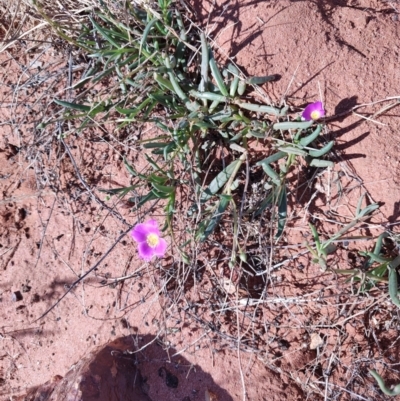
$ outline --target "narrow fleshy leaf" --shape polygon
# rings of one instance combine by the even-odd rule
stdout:
[[[228,66],[228,70],[230,71],[233,76],[233,78],[230,85],[230,89],[229,93],[231,97],[234,97],[235,96],[238,89],[238,87],[240,79],[239,75],[239,71],[236,66],[231,63]]]
[[[281,146],[283,147],[279,147],[278,150],[286,153],[289,154],[303,156],[303,157],[307,156],[307,152],[294,146]]]
[[[143,32],[142,37],[140,42],[139,53],[139,57],[140,55],[143,47],[147,40],[147,38],[151,30],[158,20],[155,18],[154,18],[148,23]]]
[[[92,109],[92,107],[75,103],[64,101],[58,99],[54,99],[54,102],[66,108],[69,108],[85,112],[90,112]]]
[[[334,141],[330,141],[322,148],[318,150],[309,150],[308,152],[311,157],[313,157],[317,158],[322,156],[329,152],[332,148],[334,144]]]
[[[201,32],[200,36],[201,44],[201,78],[201,82],[199,86],[199,92],[203,92],[208,90],[208,85],[209,57],[209,50],[207,42],[205,36],[204,32]]]
[[[261,85],[267,82],[270,82],[275,80],[276,79],[276,75],[269,75],[269,76],[251,77],[246,80],[248,84],[255,85]]]
[[[209,61],[209,65],[211,69],[211,72],[221,93],[225,96],[229,96],[229,94],[224,82],[223,78],[219,70],[215,60],[216,59],[212,58]]]
[[[246,103],[238,103],[238,106],[243,109],[256,112],[269,114],[272,115],[279,116],[281,111],[278,109],[271,106],[254,104]]]
[[[118,194],[122,197],[124,196],[132,190],[138,187],[138,185],[134,185],[134,186],[125,187],[108,189],[97,189],[101,192],[106,193],[111,195],[115,195]]]
[[[389,265],[389,294],[392,301],[396,306],[400,308],[400,301],[398,295],[398,287],[397,268],[400,264],[400,256],[397,256]]]
[[[282,158],[287,157],[287,153],[281,151],[276,153],[256,163],[256,165],[270,164],[277,161]]]
[[[310,166],[320,168],[332,167],[334,166],[334,162],[327,160],[316,159],[312,159],[309,164]]]
[[[276,234],[275,239],[279,239],[283,233],[286,224],[287,218],[287,192],[286,187],[284,184],[280,189],[279,195],[278,208],[278,230]]]
[[[273,183],[277,186],[281,185],[281,181],[278,174],[275,171],[269,164],[263,163],[262,166],[263,169],[267,175],[271,178]]]
[[[361,211],[357,216],[358,217],[362,217],[372,213],[372,212],[376,210],[380,207],[379,204],[375,203],[374,203],[370,205],[369,205],[362,210]]]
[[[155,182],[151,184],[153,185],[153,186],[157,191],[165,193],[169,195],[175,192],[175,187],[171,186],[167,186],[161,185]]]
[[[154,195],[152,191],[146,195],[141,197],[135,208],[131,210],[134,211],[139,210],[145,203],[151,200],[155,200],[159,198],[158,197]],[[134,203],[138,200],[135,198],[130,198],[129,201],[133,203]]]
[[[237,165],[241,161],[235,160],[230,164],[215,177],[212,181],[209,186],[202,194],[199,200],[203,203],[210,199],[213,196],[224,186],[231,176],[235,170]]]
[[[246,89],[246,82],[242,80],[239,81],[237,92],[241,97],[244,93]]]
[[[306,129],[310,127],[313,123],[313,121],[299,122],[301,121],[297,122],[282,122],[276,123],[273,125],[273,129],[275,130],[279,130],[298,129]]]
[[[322,129],[322,125],[320,123],[315,130],[309,135],[300,139],[299,144],[305,147],[307,146],[315,140],[319,135]]]
[[[211,235],[220,222],[223,215],[232,199],[232,196],[226,195],[221,195],[217,210],[209,221],[201,237],[201,241],[205,241],[209,235]]]
[[[377,382],[380,388],[383,393],[389,396],[393,396],[400,395],[400,384],[395,385],[393,389],[388,388],[385,383],[382,377],[374,370],[369,370],[369,372],[374,378]]]
[[[103,37],[105,39],[114,46],[114,47],[119,48],[120,46],[111,36],[107,31],[107,30],[100,26],[93,18],[89,16],[89,18],[93,25],[96,29]]]
[[[218,94],[210,92],[200,92],[192,90],[192,91],[189,92],[191,96],[192,96],[198,99],[204,99],[208,100],[221,102],[225,103],[227,100],[227,98],[225,96]]]

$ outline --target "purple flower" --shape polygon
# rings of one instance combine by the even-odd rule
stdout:
[[[138,243],[138,252],[140,257],[146,261],[150,261],[154,255],[159,257],[163,257],[166,251],[167,247],[167,243],[164,239],[160,237],[160,231],[157,222],[154,220],[150,220],[144,223],[138,224],[132,229],[131,234],[132,238]]]
[[[323,105],[321,101],[316,102],[308,105],[304,110],[302,114],[302,118],[305,120],[309,121],[313,120],[317,120],[324,116],[325,114],[325,109],[324,111]]]

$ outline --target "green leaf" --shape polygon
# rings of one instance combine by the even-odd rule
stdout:
[[[160,148],[164,148],[171,142],[165,143],[160,143],[156,142],[158,143],[146,143],[142,145],[144,149],[145,148],[147,149]]]
[[[154,73],[154,78],[160,85],[160,86],[165,88],[171,91],[171,92],[175,92],[174,88],[171,82],[167,79],[163,77],[159,74],[158,73]]]
[[[246,136],[249,130],[249,127],[247,127],[245,128],[230,139],[231,144],[232,143],[240,141],[245,134]],[[243,151],[241,150],[240,150],[241,152]]]
[[[266,138],[266,134],[265,132],[261,132],[255,131],[250,130],[248,134],[246,136],[247,138],[256,137],[254,138],[264,139]]]
[[[157,171],[158,171],[163,174],[164,173],[163,169],[158,166],[157,164],[149,155],[145,154],[144,155],[144,156],[149,164]],[[153,175],[152,173],[151,176]]]
[[[241,161],[235,160],[230,164],[213,179],[209,186],[201,195],[200,199],[201,203],[204,203],[217,193],[226,183],[229,179],[235,170],[237,165]]]
[[[205,229],[200,238],[200,241],[205,241],[209,235],[213,233],[215,229],[218,225],[231,200],[232,200],[232,196],[228,195],[221,195],[217,210],[209,221]]]
[[[238,87],[240,79],[239,71],[235,65],[231,63],[230,62],[228,66],[228,70],[233,76],[233,78],[230,85],[230,91],[229,93],[231,97],[234,97],[235,96],[238,89]]]
[[[139,176],[140,177],[142,178],[140,174],[138,174],[134,168],[129,164],[125,156],[123,159],[123,161],[124,165],[128,172],[130,174],[135,177]]]
[[[83,86],[93,78],[93,76],[91,75],[83,78],[76,83],[71,86],[70,89],[76,90]]]
[[[245,109],[246,110],[257,112],[264,113],[272,115],[279,116],[281,112],[281,110],[273,107],[271,106],[254,104],[246,103],[238,103],[237,105],[241,108]]]
[[[170,142],[168,145],[162,148],[155,148],[152,152],[152,154],[157,155],[164,155],[164,159],[167,160],[167,159],[166,155],[172,152],[176,149],[176,143],[174,142]]]
[[[393,389],[389,389],[386,385],[382,377],[374,370],[369,370],[369,372],[374,378],[377,382],[380,388],[383,393],[389,396],[393,396],[400,395],[400,384],[397,384]]]
[[[122,197],[125,196],[127,193],[134,189],[138,187],[140,185],[136,185],[132,186],[126,187],[107,189],[98,189],[100,192],[107,193],[111,195],[114,195],[119,194],[121,198]]]
[[[207,42],[205,36],[204,32],[201,32],[200,36],[201,42],[201,81],[199,85],[199,92],[203,92],[208,90],[208,82],[209,54],[209,50]]]
[[[316,244],[316,248],[318,252],[319,255],[320,253],[321,247],[320,238],[319,240],[319,235],[314,225],[310,223],[309,222],[309,226],[311,230],[314,240]]]
[[[373,253],[376,255],[380,255],[382,247],[383,241],[383,239],[389,237],[389,233],[388,232],[384,232],[378,236],[374,249]],[[369,260],[365,263],[365,267],[368,268],[373,264],[373,261],[370,257]],[[363,255],[366,256],[368,255]]]
[[[387,273],[388,263],[383,263],[385,264],[381,264],[371,270],[370,271],[371,275],[372,275],[378,278],[381,278]],[[372,288],[371,286],[370,288]]]
[[[175,55],[177,62],[178,67],[180,65],[184,66],[186,65],[185,56],[185,46],[184,42],[188,41],[186,29],[183,22],[182,17],[180,12],[176,9],[175,12],[177,25],[178,25],[180,32],[179,38],[180,40],[176,47]]]
[[[361,217],[365,216],[371,213],[376,210],[380,207],[379,204],[375,203],[369,205],[359,212],[357,215],[358,218]]]
[[[281,181],[279,176],[275,171],[269,164],[263,163],[262,166],[263,169],[267,175],[271,178],[274,185],[279,186],[281,185]]]
[[[139,105],[136,108],[132,109],[125,109],[118,106],[115,107],[118,112],[127,116],[132,117],[136,116],[144,107],[153,101],[154,100],[149,97],[148,97]]]
[[[189,91],[190,95],[198,99],[204,99],[213,101],[224,102],[224,104],[227,100],[228,99],[224,96],[216,93],[208,92],[198,92],[194,90]]]
[[[286,116],[288,111],[289,111],[289,106],[288,105],[284,106],[281,110],[280,115],[281,117]]]
[[[304,122],[282,122],[276,123],[273,125],[273,129],[275,130],[279,130],[298,129],[306,129],[310,127],[313,123],[313,121],[308,121]]]
[[[300,139],[299,144],[304,147],[308,146],[311,143],[318,137],[322,129],[322,125],[320,123],[315,130],[309,135]]]
[[[119,48],[120,46],[110,35],[107,31],[107,30],[101,27],[93,18],[89,16],[89,18],[93,25],[97,30],[104,38],[105,39],[114,46],[114,47]]]
[[[140,42],[139,53],[139,57],[141,53],[143,46],[145,43],[150,32],[150,31],[155,24],[155,23],[159,20],[155,18],[150,21],[149,22],[143,32],[142,37]]]
[[[161,185],[165,185],[169,178],[168,177],[164,175],[160,176],[154,173],[151,173],[147,178],[148,182],[153,183],[151,184],[155,183]]]
[[[171,67],[169,57],[165,55],[164,59],[164,63],[168,69],[168,76],[173,88],[173,90],[178,96],[185,104],[185,105],[190,103],[188,98],[186,94],[182,89],[178,82],[174,73]],[[199,106],[198,109],[201,105],[197,105]]]
[[[136,211],[140,209],[145,203],[149,201],[158,199],[158,198],[152,191],[147,194],[147,195],[140,197],[140,199],[135,208],[132,209],[132,211]],[[134,203],[138,200],[135,198],[130,198],[129,201],[133,203]]]
[[[273,81],[276,79],[276,75],[268,75],[270,76],[252,77],[251,77],[246,80],[248,84],[257,85],[261,85],[267,82]]]
[[[355,213],[356,217],[358,217],[361,211],[362,204],[365,197],[365,193],[363,193],[360,197],[357,203],[356,211]]]
[[[400,263],[400,256],[397,256],[389,265],[389,294],[392,301],[396,306],[400,308],[400,301],[398,297],[398,285],[397,272],[397,268]]]
[[[313,157],[317,158],[322,156],[329,152],[332,148],[334,144],[334,141],[330,141],[322,148],[318,150],[309,150],[308,152],[311,157]]]
[[[229,119],[231,116],[232,110],[228,109],[229,110],[222,110],[217,113],[214,114],[207,117],[215,121],[227,121],[223,119]]]
[[[374,252],[370,252],[366,251],[368,252],[364,252],[364,256],[365,256],[369,257],[372,261],[380,263],[384,263],[389,262],[393,259],[385,258],[383,257],[378,254],[372,253]]]
[[[94,77],[93,76],[92,83],[96,83],[102,79],[103,78],[109,75],[115,71],[115,66],[113,66],[109,68],[104,70]]]
[[[176,111],[180,109],[178,104],[176,102],[174,97],[170,95],[166,95],[159,93],[151,93],[150,92],[149,97],[155,100],[159,103],[166,107]]]
[[[175,192],[175,187],[171,186],[167,186],[161,185],[155,182],[153,182],[152,185],[158,192],[161,192],[169,195]]]
[[[280,189],[279,195],[278,208],[278,230],[276,234],[275,239],[279,239],[283,233],[286,224],[287,218],[287,190],[285,185],[283,185]]]
[[[256,163],[256,165],[261,165],[268,164],[268,165],[272,163],[277,161],[282,158],[287,157],[287,153],[280,151]]]
[[[134,52],[137,53],[137,49],[135,48],[117,48],[119,49],[106,50],[102,50],[96,53],[90,54],[90,57],[96,59],[102,57],[114,56],[121,55],[126,53],[130,53]],[[135,54],[134,58],[138,56]]]
[[[225,85],[224,81],[214,58],[209,59],[209,65],[211,69],[211,72],[214,78],[219,89],[223,96],[228,97],[229,95],[228,91]]]
[[[176,195],[175,191],[170,194],[168,202],[165,208],[166,213],[169,215],[173,214],[175,211],[175,195]]]
[[[106,110],[106,108],[104,102],[101,102],[95,105],[94,106],[89,113],[89,116],[93,118],[94,117],[99,113],[100,113]]]
[[[166,199],[170,197],[170,195],[171,194],[160,191],[157,191],[154,187],[151,192],[152,192],[154,196],[158,199]]]
[[[190,265],[191,263],[191,261],[189,255],[186,253],[181,251],[181,256],[183,263],[187,264],[185,265]]]
[[[281,146],[283,147],[279,147],[278,150],[284,152],[288,154],[298,155],[303,157],[307,156],[307,152],[294,146]]]
[[[310,166],[318,168],[333,167],[334,165],[335,164],[331,161],[318,159],[312,159],[309,164]]]
[[[92,107],[78,104],[60,100],[58,99],[54,99],[54,102],[66,108],[69,108],[85,112],[90,112],[92,109]]]
[[[241,97],[244,93],[246,89],[246,82],[242,80],[239,81],[237,92]]]

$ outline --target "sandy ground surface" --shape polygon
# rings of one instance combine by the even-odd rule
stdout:
[[[305,257],[274,271],[273,296],[286,298],[295,297],[303,302],[271,303],[262,308],[261,323],[242,335],[251,338],[239,351],[229,322],[219,331],[203,317],[212,315],[200,302],[211,280],[200,278],[177,307],[171,307],[170,291],[160,292],[166,264],[141,262],[137,257],[136,246],[128,235],[116,240],[142,217],[129,214],[129,206],[119,203],[111,213],[112,202],[97,190],[130,184],[121,156],[134,157],[130,143],[92,131],[65,139],[69,152],[57,139],[66,127],[45,134],[35,127],[53,114],[47,99],[65,94],[68,51],[43,44],[32,46],[27,42],[10,47],[0,55],[1,92],[0,159],[0,400],[14,400],[31,390],[31,398],[39,385],[51,381],[60,388],[61,376],[69,378],[72,391],[64,388],[57,398],[81,396],[83,400],[95,399],[100,382],[112,381],[123,371],[142,375],[132,385],[136,399],[202,401],[207,390],[217,400],[255,400],[386,400],[368,373],[372,367],[383,373],[389,385],[399,381],[399,316],[384,292],[372,292],[365,297],[353,296],[349,283],[321,271]],[[193,2],[193,15],[221,50],[221,58],[232,57],[247,75],[280,75],[277,80],[262,87],[275,103],[283,98],[298,109],[321,97],[326,107],[329,131],[327,136],[336,140],[336,166],[331,175],[320,175],[309,192],[299,190],[290,203],[293,219],[286,232],[286,245],[301,242],[309,219],[323,220],[325,233],[335,229],[327,220],[338,221],[354,212],[359,196],[367,190],[371,201],[381,202],[380,211],[366,229],[372,232],[385,227],[397,232],[400,212],[399,159],[400,135],[399,108],[381,109],[396,102],[400,86],[399,3],[379,0],[303,1],[216,1]],[[94,372],[89,363],[110,340],[117,351],[105,353],[104,371]],[[79,285],[73,288],[46,316],[40,317],[64,295],[77,278],[104,257],[104,261]],[[343,268],[353,262],[358,245],[344,249],[336,262]],[[85,370],[88,393],[83,396],[72,392]],[[335,184],[339,180],[346,190],[339,196]],[[159,218],[160,209],[147,210],[147,214]],[[347,112],[353,107],[363,104],[355,115]],[[138,134],[140,127],[131,127],[132,137]],[[256,348],[261,338],[264,349]],[[75,370],[65,376],[73,364]]]

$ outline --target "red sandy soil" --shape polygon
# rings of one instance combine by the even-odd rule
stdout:
[[[47,390],[54,400],[95,399],[101,382],[133,390],[137,400],[203,400],[207,389],[219,400],[289,401],[302,400],[386,400],[367,372],[374,367],[392,384],[400,380],[397,312],[385,297],[369,295],[370,306],[365,314],[359,310],[357,297],[343,315],[337,315],[330,302],[340,304],[348,284],[320,271],[304,258],[305,271],[299,269],[300,261],[275,273],[278,294],[289,297],[307,292],[315,295],[311,304],[290,306],[273,305],[264,313],[272,328],[267,341],[271,348],[256,352],[239,352],[229,341],[219,344],[211,329],[185,322],[185,314],[170,309],[170,304],[158,294],[160,263],[145,264],[137,258],[135,246],[128,235],[122,239],[95,272],[73,290],[45,317],[40,318],[65,292],[74,281],[96,263],[137,218],[129,214],[129,208],[117,207],[117,217],[94,200],[77,177],[66,150],[53,139],[59,132],[47,132],[46,138],[35,127],[52,113],[47,99],[63,95],[66,80],[65,53],[40,45],[29,53],[25,45],[14,45],[0,55],[1,92],[0,183],[0,400],[38,399],[47,389],[36,387],[50,381]],[[347,112],[353,107],[399,96],[400,80],[399,18],[400,4],[395,1],[362,0],[274,1],[216,1],[192,2],[193,16],[221,50],[221,57],[232,57],[247,75],[280,75],[278,80],[262,87],[275,103],[284,99],[300,110],[305,104],[321,97],[327,110],[329,137],[335,139],[337,155],[336,174],[343,172],[354,190],[345,194],[336,207],[327,205],[328,196],[324,188],[326,175],[317,182],[321,194],[309,208],[318,219],[329,209],[341,216],[350,216],[361,193],[368,191],[372,200],[383,204],[373,223],[398,231],[400,201],[399,172],[400,128],[398,107],[374,116],[394,99],[357,109],[358,113],[374,121]],[[66,140],[83,177],[101,201],[106,197],[95,189],[128,185],[129,177],[123,166],[121,154],[130,155],[129,147],[116,139],[111,146],[91,131],[79,137],[70,136]],[[299,196],[292,206],[299,208],[297,225],[289,228],[290,243],[300,242],[310,216],[304,206],[309,201]],[[103,356],[104,365],[90,363],[107,343],[121,338]],[[137,374],[137,381],[127,385],[124,373]],[[309,349],[312,339],[323,346]],[[76,392],[83,381],[87,392]],[[115,283],[115,279],[131,275],[130,279]],[[337,327],[331,324],[335,321],[344,323]],[[282,281],[296,285],[279,285]]]

